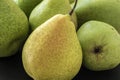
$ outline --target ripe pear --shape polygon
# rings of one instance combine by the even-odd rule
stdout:
[[[31,34],[27,40],[23,48],[22,55],[22,59],[25,70],[34,80],[70,80],[77,74],[80,69],[82,61],[82,52],[81,47],[78,40],[74,24],[73,23],[71,20],[70,16],[68,15],[57,14],[35,29]]]
[[[19,49],[19,48],[23,43],[27,37],[28,35],[29,30],[27,17],[26,16],[22,10],[11,0],[0,0],[0,57],[5,57],[10,56],[16,53]]]
[[[68,14],[66,13],[70,12],[71,8],[69,1],[70,0],[59,0],[61,1],[55,0],[43,0],[41,3],[34,8],[30,15],[29,21],[31,26],[31,29],[32,31],[37,27],[43,23],[50,18],[57,14]],[[77,22],[76,19],[77,21],[75,13],[73,13],[72,18],[72,19],[76,26],[77,26]]]
[[[113,69],[114,68],[120,64],[120,36],[119,34],[114,27],[106,23],[98,21],[89,21],[85,23],[84,23],[77,32],[78,37],[81,44],[81,45],[83,52],[83,63],[85,66],[87,68],[91,70],[98,71]]]
[[[38,5],[42,0],[12,0],[15,1],[16,4],[24,11],[27,16],[28,18],[30,14],[34,7]]]
[[[119,23],[120,19],[120,0],[78,0],[78,3],[76,7],[75,11],[77,15],[78,21],[78,25],[80,26],[84,23],[90,20],[96,20],[108,23],[113,26],[116,28],[114,29],[118,29],[117,30],[120,34],[120,21]]]

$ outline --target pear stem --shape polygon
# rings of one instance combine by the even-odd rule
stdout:
[[[78,0],[75,0],[75,1],[74,5],[72,9],[69,13],[70,17],[72,15],[76,7]]]

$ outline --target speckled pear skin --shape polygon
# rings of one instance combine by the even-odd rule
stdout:
[[[27,16],[28,18],[31,12],[34,8],[34,7],[38,5],[42,0],[12,0],[15,1],[16,4],[24,11]]]
[[[89,21],[83,24],[77,32],[78,37],[82,47],[83,53],[83,63],[85,67],[91,70],[96,71],[100,71],[112,69],[119,65],[120,63],[120,36],[119,34],[114,27],[108,24],[103,22],[97,21],[91,20],[93,21]]]
[[[34,80],[71,80],[79,71],[81,66],[82,60],[82,52],[81,47],[79,43],[79,41],[77,37],[75,27],[72,21],[71,20],[69,15],[66,15],[58,14],[48,20],[40,26],[33,31],[27,40],[23,48],[22,55],[22,59],[25,70]]]
[[[78,25],[79,27],[86,22],[90,20],[96,20],[108,23],[117,29],[117,30],[120,34],[120,21],[119,23],[120,19],[120,15],[119,17],[120,13],[120,0],[78,0],[77,6],[76,6],[75,10],[77,17]]]
[[[11,0],[0,0],[0,57],[6,57],[10,56],[14,54],[18,51],[20,47],[23,43],[27,37],[28,35],[29,30],[27,17],[25,15],[21,9]]]
[[[31,27],[31,31],[32,31],[37,27],[39,26],[46,21],[52,17],[57,14],[67,14],[71,11],[71,7],[69,1],[70,0],[59,0],[61,1],[55,0],[43,0],[41,3],[34,8],[30,15],[29,20]],[[77,20],[76,15],[74,12],[72,16],[72,21],[73,21],[76,27],[77,27]]]

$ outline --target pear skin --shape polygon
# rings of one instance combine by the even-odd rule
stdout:
[[[120,21],[119,23],[120,19],[120,0],[78,0],[78,1],[75,11],[77,15],[78,26],[80,27],[81,25],[88,21],[93,20],[101,21],[107,23],[111,25],[120,33]]]
[[[40,26],[35,29],[31,34],[27,40],[24,46],[22,53],[22,59],[25,70],[33,79],[38,80],[71,80],[79,71],[81,66],[82,60],[82,52],[80,44],[78,39],[76,33],[75,27],[69,15],[66,15],[58,14],[48,20]]]
[[[23,44],[27,37],[29,32],[28,20],[26,16],[22,10],[11,0],[0,0],[0,57],[7,57],[12,55],[16,53],[17,53],[17,52]]]
[[[38,5],[42,0],[13,0],[25,13],[27,16],[28,18],[31,12],[34,8],[34,7]]]
[[[90,70],[97,71],[109,70],[114,68],[120,64],[120,36],[116,29],[114,27],[109,24],[99,21],[91,20],[93,21],[89,21],[85,23],[81,26],[77,32],[78,38],[81,44],[83,52],[83,62],[84,66]]]
[[[75,0],[69,0],[70,2],[70,4],[74,3]]]
[[[61,1],[55,0],[43,0],[41,3],[34,8],[30,15],[29,20],[31,27],[31,31],[32,31],[42,24],[43,23],[52,17],[57,14],[66,14],[70,12],[71,8],[69,1],[70,0],[59,0]],[[77,26],[77,20],[75,12],[74,14],[73,12],[72,19],[75,25],[76,28]]]

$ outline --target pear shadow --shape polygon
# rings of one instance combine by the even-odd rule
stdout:
[[[82,67],[78,74],[77,74],[73,80],[120,80],[120,65],[115,68],[110,70],[100,71],[91,71],[87,69],[83,66]]]
[[[8,57],[4,58],[0,58],[0,80],[17,80],[15,79],[20,80],[34,80],[28,76],[25,71],[23,67],[22,60],[21,55],[22,57],[22,54],[20,50],[19,53],[18,51],[15,55]],[[73,80],[120,80],[120,65],[115,68],[110,70],[102,71],[91,71],[87,69],[83,66],[81,68],[78,74],[75,76]]]
[[[22,62],[21,53],[21,51],[18,52],[14,55],[8,57],[2,58],[0,58],[0,80],[17,80],[15,79],[20,80],[32,80],[26,73],[24,70]]]

